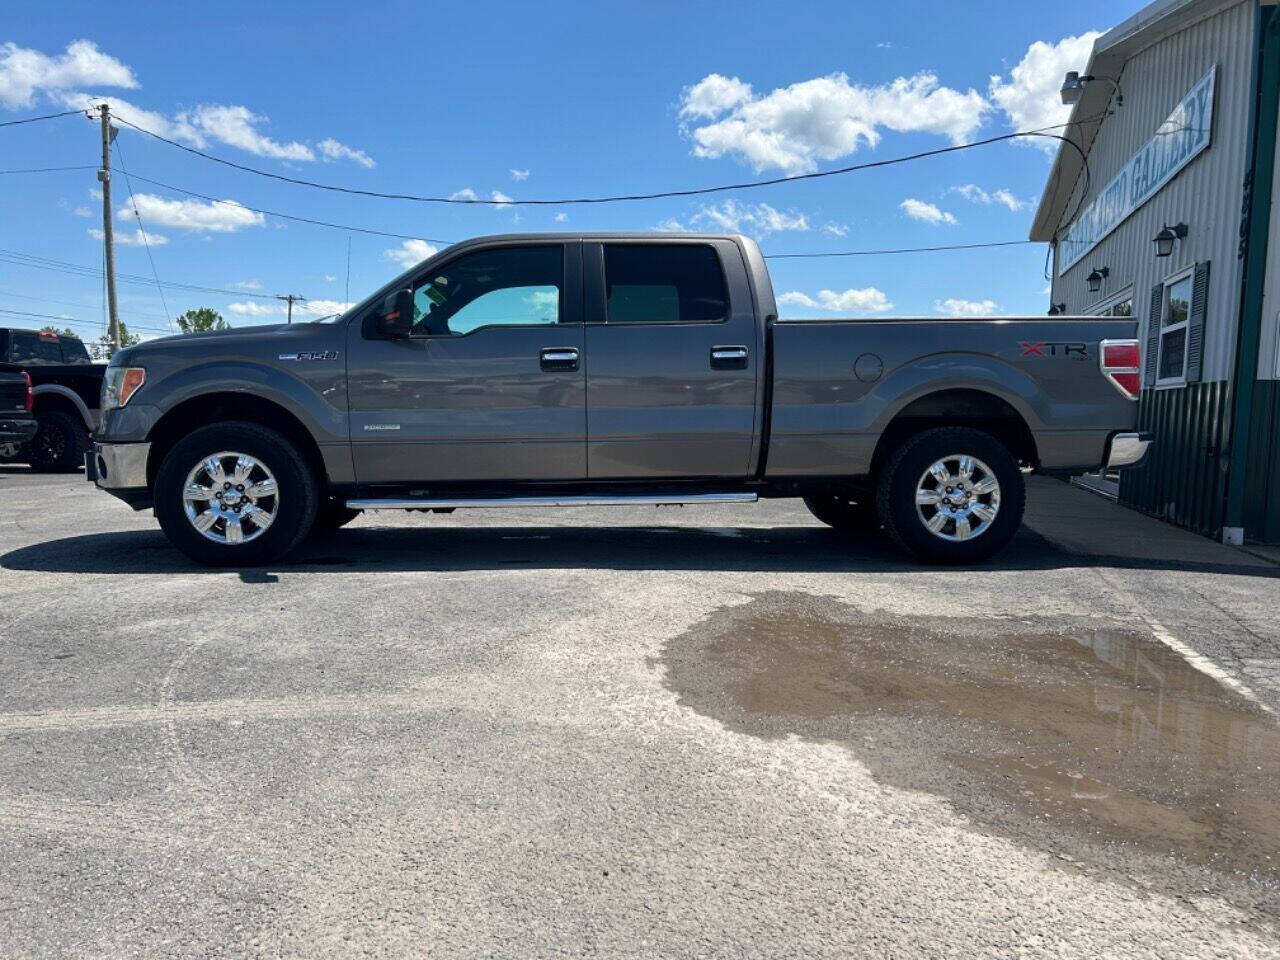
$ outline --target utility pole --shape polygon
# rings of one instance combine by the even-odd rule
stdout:
[[[287,302],[288,307],[287,312],[287,323],[291,324],[292,308],[294,302],[305,301],[305,297],[298,295],[288,294],[290,295],[276,295],[275,298]]]
[[[97,175],[102,186],[103,204],[103,228],[105,251],[105,269],[109,316],[109,336],[114,352],[121,348],[121,338],[116,295],[110,167],[110,146],[117,132],[110,124],[109,104],[104,102],[100,106],[102,149],[102,166]]]

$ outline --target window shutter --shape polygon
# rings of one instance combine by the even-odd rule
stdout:
[[[1155,385],[1157,379],[1159,344],[1159,333],[1162,314],[1163,284],[1157,284],[1152,288],[1148,321],[1145,364],[1145,384],[1149,387]]]
[[[1204,261],[1197,264],[1195,268],[1188,326],[1187,362],[1186,377],[1187,382],[1198,382],[1202,380],[1204,330],[1206,318],[1210,261]]]

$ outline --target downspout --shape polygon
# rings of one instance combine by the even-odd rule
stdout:
[[[1239,544],[1244,542],[1247,483],[1248,449],[1258,369],[1277,132],[1277,114],[1280,109],[1280,14],[1274,0],[1262,0],[1257,8],[1255,57],[1251,119],[1251,166],[1245,178],[1241,232],[1241,252],[1243,263],[1232,398],[1229,408],[1226,499],[1222,536],[1224,543]]]

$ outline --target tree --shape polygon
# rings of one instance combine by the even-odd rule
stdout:
[[[91,349],[95,359],[110,359],[115,351],[109,334],[104,334]],[[139,336],[128,332],[126,325],[123,321],[119,321],[121,348],[137,344],[142,340]]]
[[[200,308],[189,310],[176,318],[182,333],[201,333],[216,330],[227,330],[229,326],[219,313],[210,308]]]
[[[74,331],[69,328],[63,328],[60,330],[51,325],[47,325],[41,328],[39,332],[51,333],[63,337],[80,339],[79,335]]]

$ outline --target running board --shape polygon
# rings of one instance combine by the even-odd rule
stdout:
[[[426,509],[559,507],[582,506],[659,506],[693,504],[752,503],[758,500],[757,493],[707,493],[703,494],[653,495],[624,495],[536,496],[492,498],[422,498],[350,499],[346,501],[347,508],[359,510],[403,510]]]

